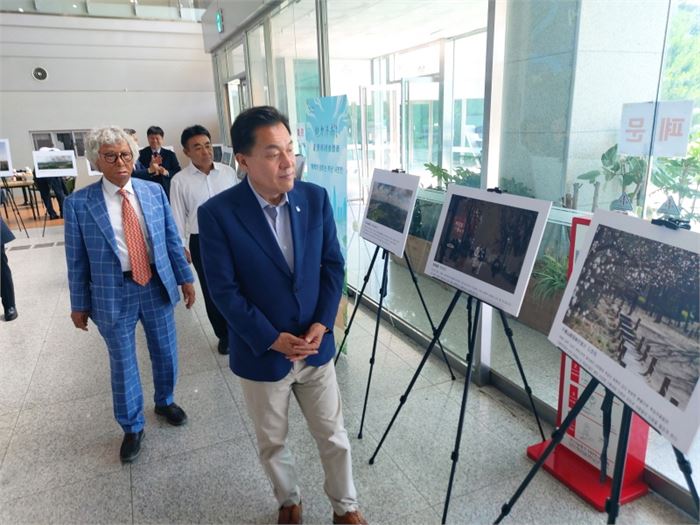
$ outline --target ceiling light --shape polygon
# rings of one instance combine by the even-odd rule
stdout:
[[[24,9],[20,7],[19,9],[18,7],[18,11],[21,13],[25,12],[24,11]]]

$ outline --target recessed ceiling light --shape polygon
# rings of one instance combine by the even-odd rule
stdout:
[[[72,7],[76,9],[78,8],[78,5],[77,4],[73,4],[73,6]]]
[[[24,9],[22,8],[18,8],[18,11],[22,13],[24,12]]]

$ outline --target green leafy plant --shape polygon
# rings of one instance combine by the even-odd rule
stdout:
[[[589,171],[578,176],[578,180],[583,180],[595,185],[592,208],[594,212],[598,207],[599,191],[601,180],[606,184],[612,181],[617,181],[621,187],[621,191],[626,193],[632,201],[636,200],[638,205],[641,203],[642,194],[647,168],[647,160],[643,157],[624,156],[618,154],[618,146],[616,143],[601,155],[601,168]],[[628,191],[629,186],[633,189]]]
[[[455,168],[454,174],[450,174],[445,168],[431,163],[425,163],[424,166],[433,176],[436,180],[438,189],[445,189],[449,183],[453,183],[459,185],[479,188],[481,177],[479,172],[473,170],[462,166]]]
[[[565,259],[545,254],[537,261],[532,275],[535,281],[533,288],[534,297],[539,300],[544,300],[552,297],[566,288],[568,265]]]
[[[535,197],[534,193],[530,187],[523,183],[518,181],[514,178],[502,178],[499,183],[500,189],[510,194],[533,198]]]
[[[693,135],[688,148],[688,155],[683,158],[657,158],[651,177],[652,183],[667,196],[673,196],[681,212],[681,217],[690,220],[700,220],[700,212],[695,212],[700,196],[700,132]]]

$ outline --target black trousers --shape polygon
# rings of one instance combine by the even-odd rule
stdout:
[[[189,249],[193,264],[197,273],[203,293],[207,315],[217,337],[227,343],[228,339],[227,325],[226,321],[216,306],[211,298],[205,274],[203,269],[199,244],[199,234],[190,234]]]
[[[14,289],[11,271],[8,263],[8,259],[5,252],[5,245],[0,243],[0,293],[2,305],[6,313],[10,307],[15,307],[15,298]]]
[[[51,196],[51,190],[53,190],[59,205],[59,212],[62,217],[63,211],[63,202],[66,196],[65,188],[61,177],[51,177],[49,178],[36,178],[35,181],[48,214],[51,217],[58,215],[53,206]]]

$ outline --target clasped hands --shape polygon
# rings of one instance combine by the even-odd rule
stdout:
[[[168,170],[161,165],[162,161],[162,157],[159,155],[157,155],[152,157],[150,164],[148,168],[148,173],[158,176],[168,176],[169,174]]]
[[[295,362],[317,354],[323,337],[327,331],[326,327],[322,324],[317,322],[311,325],[305,334],[297,336],[287,332],[281,332],[270,348],[283,354],[290,362]]]

